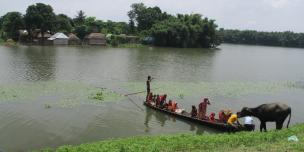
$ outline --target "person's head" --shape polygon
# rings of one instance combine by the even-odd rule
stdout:
[[[172,104],[172,100],[169,100],[169,104]]]
[[[215,116],[215,113],[213,112],[209,115],[214,116]]]
[[[167,96],[167,94],[164,94],[165,99]]]
[[[195,105],[192,105],[192,109],[196,109]]]
[[[238,112],[236,113],[238,118],[242,117],[241,116],[241,112]]]
[[[204,98],[203,101],[207,103],[209,106],[210,104],[210,102],[208,98]]]
[[[153,96],[153,93],[151,92],[148,94],[151,96]]]
[[[151,76],[149,74],[148,79],[149,80],[151,80]]]
[[[232,114],[231,110],[230,112],[229,110],[228,116],[230,117]]]

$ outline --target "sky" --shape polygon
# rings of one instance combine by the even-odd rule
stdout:
[[[162,10],[172,14],[183,13],[198,13],[204,16],[215,20],[219,27],[227,29],[238,29],[242,30],[247,29],[262,31],[285,31],[304,32],[304,21],[302,18],[304,14],[304,0],[140,0],[63,0],[0,0],[0,16],[1,16],[10,11],[18,11],[22,13],[25,13],[27,6],[40,2],[51,5],[53,7],[55,14],[64,13],[71,17],[75,17],[77,11],[82,10],[86,13],[87,16],[94,16],[98,19],[104,20],[123,21],[128,21],[127,12],[131,9],[130,4],[141,2],[150,7],[158,6]]]

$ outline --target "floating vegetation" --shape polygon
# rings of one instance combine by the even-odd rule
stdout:
[[[235,98],[244,96],[248,95],[265,94],[273,94],[285,90],[290,90],[299,89],[297,82],[285,81],[279,81],[281,82],[273,81],[260,81],[256,82],[250,81],[246,82],[230,81],[224,82],[200,82],[196,83],[186,82],[155,82],[151,83],[151,91],[154,93],[163,94],[165,93],[172,97],[181,98],[181,99],[187,96],[193,96],[191,97],[202,96],[214,97],[216,96],[231,97],[235,97]],[[145,83],[141,82],[131,82],[123,84],[123,87],[131,91],[136,91],[145,89]]]
[[[100,92],[99,92],[95,95],[92,97],[94,99],[103,101],[104,99],[102,91]]]
[[[40,102],[44,104],[46,109],[56,106],[63,107],[73,107],[82,104],[99,104],[105,102],[119,101],[124,98],[119,94],[105,88],[98,88],[95,86],[78,82],[66,82],[44,81],[28,83],[22,83],[6,85],[0,85],[0,102]]]

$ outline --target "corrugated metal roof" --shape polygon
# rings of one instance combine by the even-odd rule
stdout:
[[[48,39],[48,40],[61,39],[68,39],[68,38],[65,34],[61,33],[57,33],[55,34],[49,38]]]

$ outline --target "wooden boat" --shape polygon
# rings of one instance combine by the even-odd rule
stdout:
[[[246,131],[251,131],[250,129],[245,127],[241,125],[232,126],[227,124],[228,123],[221,122],[220,120],[216,119],[215,121],[211,121],[208,119],[200,119],[192,117],[191,118],[191,114],[187,112],[182,112],[181,114],[169,111],[152,105],[147,103],[148,102],[144,102],[144,105],[155,110],[165,113],[169,115],[175,116],[179,118],[193,122],[206,126],[217,129],[222,131],[229,132]]]

